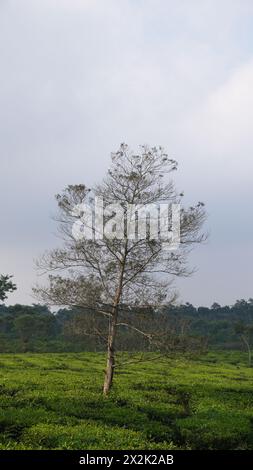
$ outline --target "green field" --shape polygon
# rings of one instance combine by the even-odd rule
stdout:
[[[1,400],[0,423],[0,449],[253,449],[253,370],[247,367],[246,357],[240,351],[229,353],[212,353],[197,359],[174,358],[130,364],[121,368],[116,375],[113,391],[109,398],[105,398],[101,395],[105,358],[101,353],[56,354],[3,354],[0,358],[0,390]]]

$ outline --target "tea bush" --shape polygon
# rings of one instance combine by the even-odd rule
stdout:
[[[148,356],[149,361],[126,365],[116,372],[114,387],[108,399],[102,396],[103,373],[105,362],[103,353],[21,354],[2,354],[0,360],[0,398],[1,402],[0,417],[0,449],[169,449],[253,449],[253,370],[246,366],[245,356],[239,352],[211,352],[205,356],[193,359],[177,356],[158,360],[152,355]],[[125,360],[128,355],[122,354],[120,359]],[[132,359],[138,359],[139,355],[135,355]]]

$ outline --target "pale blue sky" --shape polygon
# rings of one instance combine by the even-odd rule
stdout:
[[[252,239],[253,235],[252,209],[253,139],[253,2],[245,0],[181,0],[177,2],[169,0],[0,0],[0,189],[1,193],[0,272],[13,273],[19,288],[9,301],[31,303],[31,287],[36,281],[34,261],[44,250],[59,243],[54,234],[56,229],[50,218],[55,209],[54,195],[69,183],[96,182],[108,167],[110,154],[123,140],[135,149],[138,144],[162,145],[180,164],[175,180],[179,189],[185,189],[185,202],[205,201],[209,217],[206,227],[211,231],[208,243],[198,248],[191,256],[191,262],[199,271],[190,279],[177,281],[182,301],[208,305],[215,301],[231,304],[238,298],[253,297],[252,275],[253,271]]]

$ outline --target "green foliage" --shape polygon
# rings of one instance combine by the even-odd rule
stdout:
[[[17,287],[16,286],[12,281],[12,276],[6,275],[0,275],[0,301],[3,301],[7,299],[7,294],[16,290]]]
[[[129,364],[116,371],[115,382],[110,397],[104,398],[102,392],[103,371],[105,363],[104,354],[98,353],[44,354],[2,354],[0,360],[0,397],[1,401],[0,420],[0,449],[176,449],[253,449],[253,370],[245,366],[245,353],[235,352],[213,352],[195,359],[188,359],[178,356],[151,361],[156,357],[149,353],[146,357],[146,362],[139,362],[135,365]],[[120,354],[119,360],[124,363],[128,358],[128,354]],[[140,355],[136,354],[130,360],[138,360]]]
[[[0,304],[0,352],[70,352],[93,351],[105,351],[105,341],[98,336],[85,336],[80,333],[84,330],[93,333],[94,323],[99,331],[106,331],[107,325],[107,320],[89,309],[62,309],[53,314],[46,306],[40,305],[27,306],[23,305],[6,306]],[[209,347],[220,349],[241,349],[246,348],[242,341],[242,333],[246,333],[247,339],[251,347],[253,338],[252,328],[253,322],[253,300],[245,301],[237,301],[233,307],[226,306],[222,307],[215,302],[211,308],[202,307],[196,308],[190,304],[164,307],[162,323],[171,333],[171,337],[167,337],[167,343],[173,351],[177,350],[184,351],[184,342],[188,346],[191,339],[192,341],[191,351],[195,345],[197,349]],[[150,350],[150,343],[146,337],[142,336],[130,329],[118,327],[117,344],[118,350],[125,351],[135,351]],[[153,311],[148,315],[140,315],[140,319],[135,314],[135,326],[145,331],[152,331],[152,324],[158,321],[159,312]],[[133,312],[129,309],[129,323],[133,323]]]

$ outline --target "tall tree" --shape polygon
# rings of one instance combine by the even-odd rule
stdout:
[[[68,186],[62,193],[56,196],[59,209],[58,221],[60,233],[63,239],[63,247],[46,253],[38,263],[41,268],[56,273],[49,276],[49,285],[45,287],[38,287],[34,290],[41,300],[57,305],[65,305],[89,308],[97,315],[103,315],[107,320],[107,331],[102,333],[107,336],[107,364],[104,385],[104,394],[108,394],[112,385],[115,366],[115,344],[118,327],[131,328],[151,339],[151,334],[136,327],[129,319],[129,309],[156,309],[172,300],[171,280],[176,276],[188,276],[192,272],[187,266],[187,256],[191,247],[202,241],[205,237],[200,232],[205,216],[203,204],[199,203],[189,208],[180,208],[180,244],[175,251],[164,242],[164,238],[171,237],[170,225],[157,224],[157,210],[160,215],[164,210],[170,220],[173,215],[173,204],[180,204],[183,196],[177,192],[172,180],[166,176],[177,169],[176,161],[168,157],[161,148],[141,146],[138,154],[132,153],[127,145],[122,144],[117,152],[112,154],[112,164],[104,180],[93,188],[93,192],[84,185]],[[85,202],[96,208],[96,220],[91,223],[89,211],[85,209]],[[97,217],[104,206],[104,214]],[[142,229],[141,235],[137,235],[137,230]],[[81,237],[81,229],[86,236]],[[80,237],[76,236],[80,228]]]
[[[3,301],[7,299],[7,294],[16,290],[17,289],[16,285],[12,282],[12,276],[6,275],[1,275],[0,278],[0,301]]]

